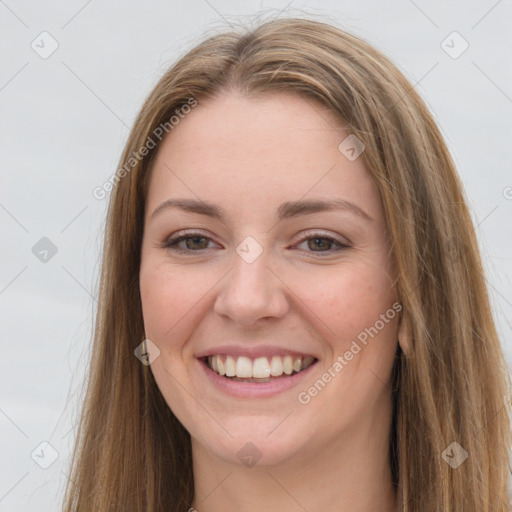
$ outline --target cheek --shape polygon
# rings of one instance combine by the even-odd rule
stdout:
[[[396,308],[394,291],[387,273],[371,263],[359,263],[337,269],[328,276],[318,274],[317,279],[310,276],[301,282],[299,294],[318,319],[315,324],[316,331],[321,331],[326,351],[326,357],[322,365],[322,376],[316,375],[304,385],[299,400],[301,404],[311,402],[312,408],[308,410],[315,415],[325,415],[326,421],[335,431],[341,422],[349,422],[355,418],[368,413],[387,391],[397,345],[396,335],[398,314]],[[332,414],[324,412],[331,409]],[[319,384],[319,379],[326,385]]]
[[[157,345],[160,351],[159,357],[151,364],[151,370],[160,389],[168,405],[181,421],[198,416],[202,413],[194,408],[200,395],[190,381],[183,363],[184,350],[187,341],[192,335],[199,321],[197,317],[203,314],[205,295],[214,283],[211,276],[201,275],[197,271],[193,272],[183,266],[173,265],[149,257],[142,261],[139,278],[145,335]]]
[[[140,280],[140,287],[141,299],[146,336],[150,339],[154,338],[157,343],[169,343],[169,340],[185,340],[188,336],[190,328],[194,323],[194,318],[201,313],[208,295],[215,283],[211,273],[192,271],[182,266],[153,263],[149,259],[141,265]]]
[[[333,349],[335,344],[341,349],[362,331],[375,323],[393,304],[394,294],[388,274],[385,269],[370,262],[361,261],[353,264],[341,265],[331,269],[319,269],[315,272],[301,274],[301,279],[295,281],[294,291],[318,318],[318,323],[323,325],[322,332]]]

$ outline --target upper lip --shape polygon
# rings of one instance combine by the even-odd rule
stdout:
[[[306,357],[310,356],[319,359],[315,356],[307,351],[299,351],[284,347],[274,346],[252,346],[230,345],[223,345],[209,348],[201,351],[196,354],[196,358],[202,358],[213,355],[229,355],[234,357],[245,356],[251,358],[263,357],[282,356],[289,355],[297,357]]]

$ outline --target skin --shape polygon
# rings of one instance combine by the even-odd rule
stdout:
[[[340,120],[320,104],[290,93],[274,93],[252,98],[228,91],[194,108],[161,144],[148,191],[140,273],[140,289],[146,335],[161,351],[150,367],[169,406],[191,434],[196,495],[192,505],[200,512],[229,511],[396,511],[398,503],[391,482],[388,451],[391,416],[390,377],[399,334],[398,315],[389,321],[308,404],[299,403],[297,394],[310,388],[349,348],[360,333],[371,326],[396,303],[388,238],[378,191],[361,158],[350,162],[337,148],[348,134]],[[319,359],[309,376],[300,385],[271,398],[236,398],[219,391],[199,370],[195,354],[226,342],[246,346],[278,345],[313,354]],[[277,221],[276,210],[283,202],[304,199],[344,199],[360,207],[371,221],[346,210],[324,211]],[[221,206],[226,216],[221,220],[168,207],[151,217],[156,208],[170,198],[198,199]],[[182,229],[199,229],[206,238],[179,242],[186,255],[163,246],[168,238]],[[235,250],[248,235],[254,238],[264,251],[253,263],[247,263]],[[243,465],[236,453],[250,441],[262,457],[253,468]],[[324,237],[350,245],[341,251]]]

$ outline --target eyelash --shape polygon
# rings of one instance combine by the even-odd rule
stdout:
[[[161,244],[161,248],[163,248],[184,254],[197,253],[208,250],[209,249],[200,249],[196,250],[184,249],[178,247],[177,244],[184,240],[192,238],[203,238],[210,241],[213,239],[198,231],[181,231],[169,238],[163,243]],[[321,254],[331,255],[334,253],[343,251],[349,249],[351,246],[345,243],[339,241],[322,233],[314,231],[305,233],[306,237],[300,239],[298,243],[304,242],[308,240],[316,238],[329,241],[338,246],[338,249],[334,250],[330,249],[325,251],[306,251],[314,254],[319,254],[322,258]]]

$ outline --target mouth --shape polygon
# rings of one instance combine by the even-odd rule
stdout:
[[[245,356],[234,356],[223,354],[215,354],[200,358],[206,366],[214,373],[230,381],[250,383],[266,383],[291,377],[305,370],[317,362],[317,358],[310,356],[282,355],[275,355],[271,357],[258,357],[254,358]]]

